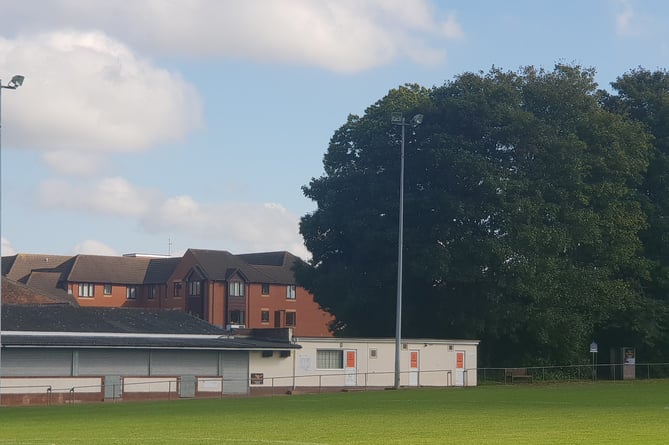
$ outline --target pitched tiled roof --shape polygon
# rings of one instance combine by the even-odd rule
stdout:
[[[8,257],[2,257],[2,274],[15,281],[22,281],[26,280],[31,271],[50,270],[48,271],[66,273],[71,264],[72,260],[71,256],[40,254],[27,254],[22,253]]]
[[[65,282],[107,283],[112,284],[159,284],[167,281],[182,259],[178,257],[160,258],[141,256],[113,256],[91,255],[61,256],[29,254],[19,254],[14,256],[2,258],[3,273],[10,279],[23,282],[52,294],[65,291],[57,286]],[[221,250],[189,249],[187,253],[193,256],[197,263],[199,270],[206,279],[217,281],[227,281],[236,274],[251,283],[286,284],[295,284],[292,267],[299,258],[285,251],[253,253],[237,255]]]
[[[181,260],[181,257],[172,257],[168,258],[152,258],[149,262],[144,279],[144,283],[149,284],[155,284],[166,283]]]
[[[295,284],[294,274],[292,268],[296,261],[301,261],[300,258],[286,251],[273,252],[242,254],[237,256],[264,274],[273,278],[269,283],[284,284]]]
[[[149,263],[151,259],[146,257],[126,257],[91,255],[77,255],[71,270],[67,277],[67,281],[73,282],[141,284],[143,283]]]
[[[194,256],[205,275],[211,280],[223,281],[227,280],[236,273],[240,273],[247,281],[257,283],[266,283],[274,282],[273,277],[268,275],[245,261],[238,255],[234,255],[226,251],[189,249],[189,252]]]
[[[107,308],[54,306],[36,305],[30,306],[4,305],[2,311],[3,347],[84,347],[137,348],[186,348],[223,350],[228,349],[252,350],[257,349],[294,349],[300,347],[290,342],[290,337],[285,335],[254,333],[250,335],[233,335],[184,312],[172,310],[147,310],[127,308]]]
[[[3,305],[2,312],[2,325],[3,331],[25,331],[64,332],[130,333],[159,334],[225,334],[223,330],[184,312],[175,310],[123,308],[78,307],[46,305]]]
[[[16,304],[28,305],[29,304],[39,304],[48,305],[53,304],[78,306],[76,299],[63,290],[51,289],[44,290],[40,288],[27,285],[17,282],[6,277],[2,277],[2,301],[3,305]]]

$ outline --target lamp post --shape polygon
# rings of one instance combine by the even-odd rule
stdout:
[[[400,360],[401,344],[401,326],[402,304],[403,253],[403,236],[404,214],[404,167],[405,127],[409,125],[415,127],[422,123],[423,118],[423,114],[416,114],[408,124],[402,114],[398,112],[394,112],[390,114],[392,124],[401,126],[400,174],[399,201],[398,256],[397,286],[396,309],[396,327],[394,385],[395,389],[400,389],[400,374],[401,364]]]
[[[2,258],[1,227],[2,199],[1,201],[2,189],[2,176],[1,172],[2,166],[2,126],[1,122],[2,96],[2,89],[15,89],[21,86],[24,80],[24,76],[18,75],[14,75],[7,85],[3,85],[0,78],[0,259]],[[1,382],[2,376],[2,338],[2,277],[0,272],[0,407],[2,404],[2,386]]]

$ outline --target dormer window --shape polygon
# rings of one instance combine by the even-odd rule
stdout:
[[[189,281],[188,285],[189,289],[189,293],[188,291],[189,296],[200,296],[201,294],[201,282],[199,281]]]
[[[229,282],[229,296],[243,297],[245,294],[245,290],[244,292],[245,287],[243,282],[239,281],[233,281]]]

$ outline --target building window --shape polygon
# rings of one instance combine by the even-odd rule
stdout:
[[[78,296],[81,297],[90,298],[94,297],[94,284],[90,283],[79,283],[78,288]]]
[[[137,287],[135,286],[127,286],[126,289],[126,298],[129,300],[136,299],[137,293]]]
[[[232,296],[243,297],[244,295],[244,283],[239,281],[231,281],[229,284],[229,295]]]
[[[317,369],[343,369],[343,350],[317,350]]]
[[[181,292],[182,284],[181,282],[174,282],[173,287],[173,296],[175,297],[179,297],[181,296]]]
[[[261,294],[264,295],[269,295],[270,291],[270,285],[267,283],[262,283],[261,286]]]
[[[155,299],[155,298],[157,294],[157,286],[155,285],[151,285],[149,288],[149,293],[148,298],[151,299]]]
[[[105,284],[103,288],[103,291],[104,295],[111,295],[112,293],[112,285],[110,284]]]
[[[229,320],[230,324],[243,325],[245,324],[245,311],[241,310],[232,310],[229,314]]]
[[[188,283],[189,289],[189,296],[200,296],[201,294],[201,282],[199,281],[191,281]]]
[[[295,299],[296,297],[296,289],[295,285],[288,285],[286,288],[286,298],[289,299]]]
[[[261,312],[261,322],[264,323],[269,323],[270,319],[270,311],[266,309],[262,309]]]
[[[377,349],[374,348],[369,350],[369,355],[370,359],[376,359],[378,357],[378,353]]]
[[[286,311],[285,314],[285,326],[290,327],[294,327],[296,324],[296,312],[292,311]]]

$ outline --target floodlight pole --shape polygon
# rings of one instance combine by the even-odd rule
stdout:
[[[0,78],[0,262],[2,257],[1,227],[2,201],[1,196],[2,198],[2,117],[1,113],[2,107],[2,89],[15,89],[21,86],[24,80],[24,77],[20,75],[14,75],[7,85],[3,85]],[[2,405],[2,373],[3,375],[2,366],[2,331],[2,274],[0,271],[0,408]]]
[[[396,307],[395,367],[394,372],[394,389],[400,389],[401,363],[400,356],[401,354],[401,326],[402,304],[403,255],[404,195],[405,132],[405,127],[408,125],[416,126],[422,123],[423,116],[419,114],[413,117],[411,123],[407,123],[401,113],[391,113],[391,120],[392,124],[401,126],[400,167],[399,201],[398,254],[397,288]]]

